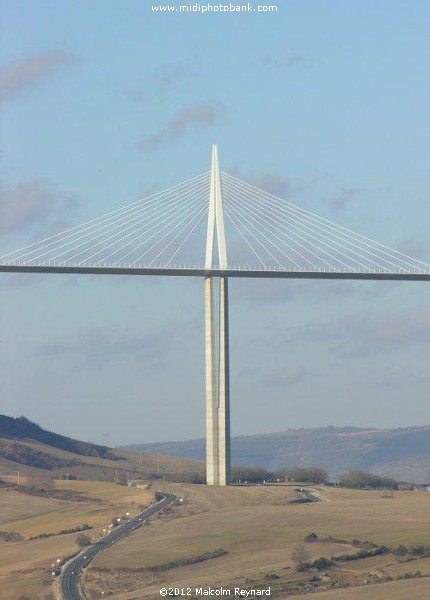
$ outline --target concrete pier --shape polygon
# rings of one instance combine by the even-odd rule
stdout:
[[[213,278],[207,277],[205,280],[205,359],[206,381],[206,477],[208,485],[217,485],[219,480],[218,459],[218,400],[216,374],[215,368],[216,360],[215,330],[214,325],[214,309],[213,286]]]
[[[231,481],[230,436],[230,393],[229,370],[229,343],[228,282],[227,278],[216,279],[208,277],[205,281],[205,346],[206,368],[206,473],[208,485],[228,485]],[[214,287],[219,287],[219,299],[218,310],[215,312],[214,293]]]
[[[228,294],[228,278],[219,278],[219,350],[218,373],[218,457],[219,485],[227,485],[231,483],[230,433],[230,383],[229,360],[229,317]]]

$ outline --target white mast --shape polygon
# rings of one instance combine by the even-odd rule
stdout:
[[[229,326],[228,303],[228,280],[224,277],[216,279],[209,275],[205,279],[205,346],[206,368],[206,469],[208,485],[228,485],[230,481],[230,444],[229,389]],[[226,246],[221,182],[218,157],[217,146],[212,146],[212,161],[205,266],[209,271],[213,266],[213,251],[216,232],[219,265],[221,269],[228,267]],[[214,312],[214,284],[219,286],[219,311],[216,316]],[[217,322],[215,327],[215,315]]]

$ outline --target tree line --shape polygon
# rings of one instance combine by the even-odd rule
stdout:
[[[232,482],[238,484],[243,483],[269,483],[290,482],[335,485],[341,487],[360,489],[387,489],[394,490],[398,489],[398,482],[394,479],[390,477],[355,470],[351,470],[339,476],[335,482],[330,482],[328,474],[325,469],[317,467],[309,467],[303,468],[295,467],[291,469],[281,469],[273,472],[262,467],[234,467],[232,471]]]
[[[334,482],[330,481],[326,470],[319,467],[296,467],[289,469],[280,469],[272,471],[261,466],[252,467],[236,466],[232,468],[232,483],[241,485],[252,484],[269,484],[291,482],[329,485],[348,488],[361,489],[385,489],[394,490],[398,489],[398,482],[393,478],[360,471],[352,470],[340,475]],[[199,473],[184,472],[172,474],[164,474],[163,479],[176,482],[202,484],[206,483],[204,474]],[[160,478],[159,474],[153,478]]]

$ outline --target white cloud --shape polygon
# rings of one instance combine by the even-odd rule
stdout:
[[[33,88],[43,80],[52,75],[62,67],[70,65],[76,62],[76,58],[73,54],[63,51],[55,50],[36,54],[30,57],[13,62],[0,68],[0,101],[12,99]]]

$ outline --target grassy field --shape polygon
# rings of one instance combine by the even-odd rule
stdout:
[[[17,600],[21,595],[37,600],[48,599],[52,582],[51,564],[77,551],[76,533],[35,539],[29,539],[44,533],[57,534],[61,530],[88,524],[93,528],[87,532],[96,540],[114,515],[137,514],[139,506],[149,504],[157,490],[171,491],[183,500],[98,557],[85,573],[84,582],[89,600],[107,596],[121,600],[159,598],[160,587],[254,587],[272,587],[272,598],[297,597],[296,590],[311,591],[311,578],[318,576],[318,597],[336,600],[351,600],[410,597],[419,600],[429,597],[430,577],[404,579],[382,584],[389,577],[394,579],[419,572],[423,576],[430,575],[430,558],[401,558],[391,553],[347,562],[339,562],[321,572],[314,570],[298,573],[292,560],[292,552],[312,531],[318,535],[319,541],[303,544],[309,553],[308,561],[358,551],[351,544],[354,539],[367,540],[392,547],[402,544],[407,546],[430,545],[430,494],[423,492],[354,491],[318,486],[308,488],[322,501],[314,504],[291,504],[290,500],[297,497],[297,485],[216,488],[201,485],[158,483],[147,487],[127,487],[108,482],[60,480],[55,482],[54,492],[71,494],[70,499],[31,496],[13,488],[0,488],[0,531],[20,533],[24,541],[10,542],[0,540],[0,600]],[[226,554],[214,557],[220,549]],[[330,589],[336,585],[343,589]]]
[[[121,516],[128,512],[132,515],[136,514],[140,506],[149,504],[153,499],[153,495],[140,487],[129,487],[117,484],[112,481],[140,480],[150,473],[175,474],[186,472],[204,473],[204,466],[202,462],[126,451],[114,451],[121,460],[112,460],[91,456],[84,456],[28,439],[22,440],[14,438],[12,443],[25,447],[27,452],[50,457],[54,465],[62,464],[49,470],[38,469],[0,456],[0,532],[16,532],[25,538],[21,541],[5,541],[0,535],[0,600],[17,600],[21,595],[33,599],[45,598],[52,583],[51,564],[58,559],[77,552],[76,533],[56,536],[61,530],[72,529],[87,524],[92,528],[87,532],[94,538],[98,537],[114,516]],[[51,478],[55,478],[55,489],[44,497],[24,493],[24,485],[38,482],[49,483]],[[59,479],[68,472],[79,477],[76,481]],[[10,438],[0,436],[0,444],[8,445]],[[29,539],[48,533],[50,538]],[[21,489],[16,488],[19,470]],[[60,499],[55,497],[59,492],[64,496]]]
[[[112,483],[88,481],[56,481],[54,489],[79,494],[81,501],[60,500],[24,494],[14,489],[0,489],[0,532],[17,532],[26,539],[22,541],[8,542],[0,539],[0,578],[1,600],[15,600],[22,595],[32,598],[44,598],[52,581],[51,564],[77,551],[76,534],[54,535],[48,538],[28,539],[43,534],[56,534],[61,530],[74,528],[87,524],[92,527],[87,533],[95,540],[102,535],[102,531],[115,515],[121,516],[128,512],[133,515],[139,511],[139,506],[151,504],[154,495],[145,489],[117,485]]]
[[[241,586],[247,589],[260,585],[270,586],[284,597],[285,591],[299,585],[304,589],[316,571],[297,573],[291,558],[292,550],[310,533],[315,531],[321,539],[330,536],[350,542],[355,539],[369,540],[379,545],[430,545],[430,495],[418,492],[397,492],[388,496],[382,492],[344,490],[320,487],[313,488],[322,501],[314,504],[289,504],[288,500],[296,495],[295,486],[235,487],[220,489],[201,486],[165,484],[165,488],[183,498],[183,503],[98,557],[86,574],[86,587],[90,598],[99,598],[102,592],[111,592],[116,599],[155,598],[161,586],[195,586],[230,587]],[[419,559],[402,563],[397,556],[390,553],[382,556],[337,564],[328,570],[320,585],[328,588],[333,585],[358,585],[418,571],[423,575],[430,575],[430,559]],[[351,544],[318,542],[306,545],[311,561],[322,556],[357,552]],[[228,554],[200,562],[166,569],[167,563],[190,562],[198,556],[222,549]],[[430,578],[395,581],[390,588],[410,586],[414,590],[426,585],[430,588]],[[337,591],[331,591],[336,599],[345,597]]]
[[[430,582],[428,578],[421,578],[423,579],[406,580],[373,585],[368,585],[360,587],[319,592],[317,598],[321,600],[403,600],[407,599],[414,600],[428,600],[430,587]],[[293,595],[288,598],[303,598],[303,595]]]

